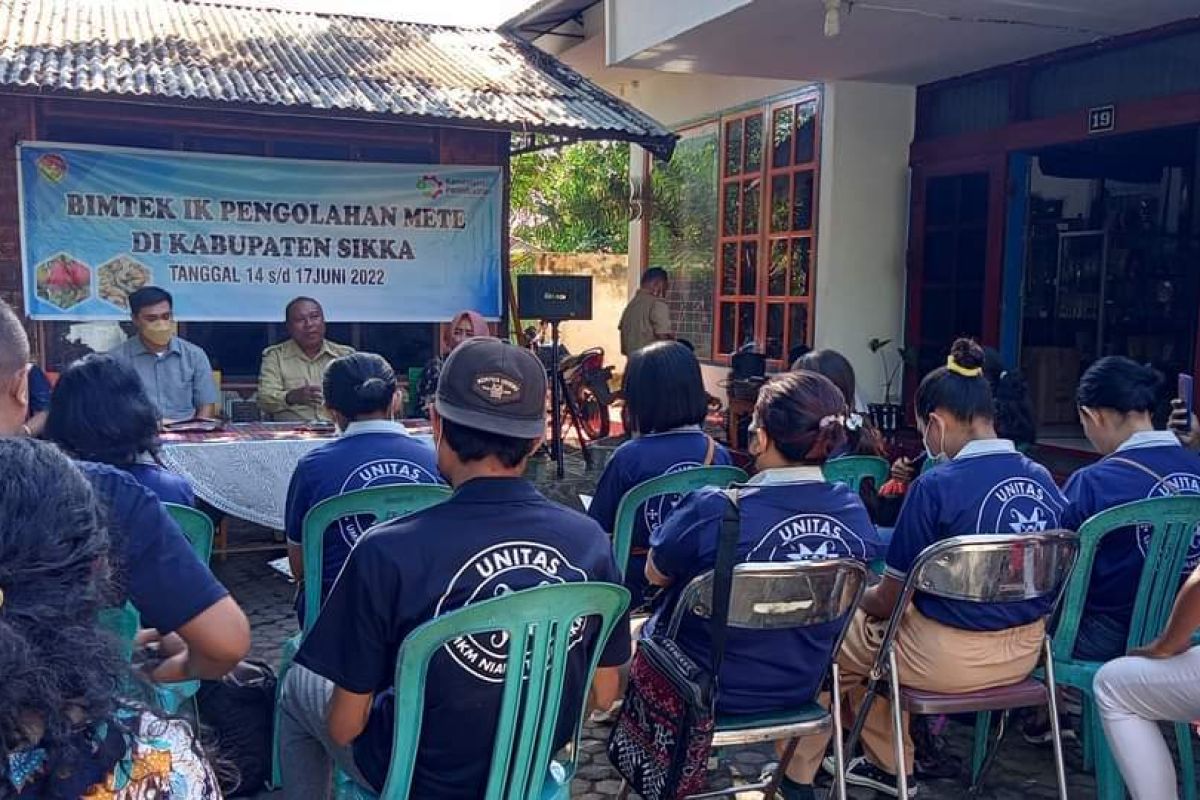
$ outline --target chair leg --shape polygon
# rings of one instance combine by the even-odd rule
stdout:
[[[217,546],[220,559],[222,563],[227,559],[228,551],[228,517],[223,517],[218,524],[217,533]]]
[[[1180,761],[1180,775],[1182,783],[1184,800],[1196,800],[1196,775],[1192,741],[1192,733],[1191,726],[1184,724],[1176,724],[1175,728]]]
[[[1096,766],[1095,739],[1093,733],[1095,722],[1094,718],[1095,710],[1090,696],[1084,693],[1082,701],[1081,728],[1080,732],[1083,755],[1083,768],[1085,772],[1094,773]]]
[[[622,780],[616,796],[618,800],[627,800],[631,790],[629,783],[623,779]]]
[[[765,800],[775,800],[776,796],[776,792],[790,762],[795,753],[799,742],[799,738],[792,738],[788,742],[782,754],[777,768],[763,790],[763,796]]]
[[[969,796],[977,796],[982,788],[984,777],[998,754],[1001,745],[1005,735],[1011,711],[1006,709],[1002,714],[998,728],[996,742],[987,754],[980,766],[978,773],[973,779],[969,791]]]
[[[984,763],[987,757],[992,718],[992,711],[983,711],[976,714],[971,770],[971,786],[978,785]]]
[[[1065,767],[1058,710],[1057,693],[1057,686],[1054,669],[1054,662],[1051,641],[1048,636],[1044,641],[1045,678],[1047,687],[1049,711],[1058,791],[1060,800],[1067,800],[1067,789]]]
[[[831,666],[831,682],[832,686],[831,703],[831,713],[833,718],[834,732],[833,744],[834,748],[835,778],[835,788],[837,800],[847,800],[846,771],[846,757],[843,740],[843,724],[842,717],[840,671],[836,659]]]
[[[900,685],[894,647],[888,652],[889,672],[889,677],[891,692],[892,717],[898,796],[901,800],[907,800],[908,794],[908,779],[903,742],[903,713],[901,707]]]

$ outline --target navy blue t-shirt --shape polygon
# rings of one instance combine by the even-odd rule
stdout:
[[[545,499],[530,483],[518,478],[476,478],[459,487],[450,499],[410,516],[377,526],[357,542],[295,661],[352,693],[376,695],[365,731],[352,743],[357,767],[377,791],[383,786],[389,762],[394,728],[393,682],[398,648],[411,630],[432,618],[471,603],[540,585],[592,580],[614,583],[619,581],[609,539],[594,521]],[[507,657],[506,641],[482,634],[450,643],[430,664],[421,742],[410,796],[443,800],[477,800],[486,783]],[[587,686],[586,671],[600,626],[593,620],[575,631],[563,700],[557,743],[570,741]],[[599,661],[602,666],[619,666],[628,660],[631,648],[627,615],[614,629]]]
[[[614,452],[599,481],[588,513],[606,532],[614,533],[617,512],[621,499],[630,489],[650,479],[703,465],[711,439],[696,426],[641,436],[623,444]],[[625,585],[630,589],[634,608],[642,605],[648,586],[644,576],[645,552],[649,547],[652,532],[660,526],[681,499],[681,494],[658,497],[644,504],[635,515],[630,558],[626,570]],[[729,465],[732,459],[724,446],[715,443],[711,465]]]
[[[173,631],[229,594],[196,555],[191,545],[157,498],[125,472],[106,465],[77,461],[77,465],[91,484],[98,498],[107,510],[110,534],[117,559],[114,571],[120,599],[128,598],[139,612],[143,626],[155,628],[165,634]]]
[[[325,500],[348,492],[375,486],[402,484],[431,484],[442,483],[436,464],[436,454],[429,445],[408,435],[398,423],[387,421],[352,422],[340,437],[314,449],[300,459],[290,481],[285,510],[285,533],[290,544],[303,545],[303,518],[316,505]],[[343,518],[326,529],[323,540],[322,598],[327,595],[350,550],[361,535],[374,521],[370,516]],[[301,595],[297,600],[297,613],[303,626],[304,603]]]
[[[137,482],[154,493],[161,502],[195,507],[195,498],[193,490],[187,478],[158,465],[138,462],[124,468]]]
[[[1200,457],[1182,447],[1172,433],[1165,431],[1136,433],[1113,454],[1076,472],[1063,488],[1069,504],[1064,520],[1066,527],[1076,529],[1091,516],[1120,504],[1175,494],[1200,495]],[[1096,554],[1085,607],[1087,611],[1105,614],[1126,623],[1130,620],[1151,531],[1132,527],[1107,535]],[[1200,540],[1194,540],[1183,572],[1188,575],[1200,561]],[[1125,461],[1133,461],[1146,469],[1140,469]]]
[[[997,439],[971,442],[952,460],[920,475],[907,492],[886,557],[886,573],[903,582],[921,552],[936,542],[962,535],[997,533],[1004,534],[1041,532],[1060,528],[1066,501],[1046,469],[1017,452],[1010,441]],[[943,599],[918,592],[914,601],[918,610],[929,618],[955,628],[984,631],[1000,630],[1027,624],[1047,614],[1054,599],[985,604]]]
[[[882,553],[882,544],[859,496],[841,484],[825,484],[815,470],[770,470],[738,494],[740,511],[738,557],[739,562],[784,562],[846,557],[868,562]],[[770,631],[729,630],[720,679],[719,710],[737,714],[759,713],[796,706],[814,700],[841,623],[835,622],[815,627]],[[652,538],[652,557],[657,569],[672,580],[671,588],[647,629],[664,634],[680,592],[695,577],[714,568],[722,520],[730,502],[723,490],[704,488],[688,494]],[[709,622],[689,614],[683,618],[676,638],[681,647],[699,664],[711,665]]]

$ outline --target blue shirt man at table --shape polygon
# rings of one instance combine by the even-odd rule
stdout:
[[[135,291],[128,298],[136,334],[112,350],[110,354],[134,367],[164,421],[177,421],[200,417],[214,417],[220,397],[209,360],[202,349],[176,335],[176,324],[173,317],[173,297],[160,287],[148,286]]]
[[[393,687],[396,653],[407,635],[425,621],[478,600],[549,583],[595,580],[620,583],[608,538],[595,521],[548,500],[522,477],[526,462],[545,434],[545,369],[533,354],[493,338],[469,338],[448,357],[442,370],[431,415],[439,469],[456,491],[450,499],[416,514],[375,527],[358,540],[283,683],[280,737],[285,797],[308,800],[328,796],[333,762],[361,784],[379,791],[389,768],[395,715]],[[447,646],[430,664],[421,742],[410,797],[444,800],[474,800],[484,795],[502,688],[494,668],[511,657],[504,643],[477,635]],[[568,670],[557,741],[564,746],[573,734],[586,687],[587,660],[598,644],[595,621],[581,627]],[[627,617],[605,644],[595,682],[594,702],[606,708],[617,698],[617,668],[629,659],[630,645]]]
[[[163,660],[153,673],[154,680],[168,682],[197,678],[216,679],[229,672],[250,649],[249,623],[237,604],[196,555],[185,537],[154,495],[121,470],[101,464],[76,461],[107,511],[115,558],[114,575],[120,601],[131,600],[148,630],[142,641],[159,641]],[[0,436],[17,435],[27,415],[29,341],[15,313],[0,299]]]

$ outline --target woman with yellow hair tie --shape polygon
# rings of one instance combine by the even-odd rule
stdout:
[[[907,493],[888,549],[884,579],[866,593],[837,658],[851,701],[842,708],[858,709],[865,692],[863,683],[870,674],[887,621],[897,604],[906,577],[922,550],[940,541],[960,535],[1029,533],[1057,529],[1066,503],[1048,471],[1019,453],[1012,442],[995,435],[993,397],[983,370],[983,348],[969,339],[956,340],[946,365],[930,372],[919,385],[915,400],[917,421],[929,457],[943,464],[919,476]],[[1027,677],[1037,663],[1050,601],[1011,602],[989,605],[942,599],[918,592],[902,619],[895,643],[900,684],[917,689],[946,693],[964,693],[1013,684]],[[893,796],[898,796],[896,773],[902,767],[911,775],[913,754],[907,720],[903,721],[905,765],[896,764],[888,699],[882,695],[873,703],[862,733],[865,755],[850,762],[847,781]],[[824,752],[819,736],[801,740],[799,749],[814,772]]]

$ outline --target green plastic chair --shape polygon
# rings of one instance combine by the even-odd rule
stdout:
[[[198,557],[206,564],[210,564],[213,547],[214,537],[214,527],[210,518],[205,514],[192,507],[170,503],[163,503],[165,508],[190,542]]]
[[[1058,625],[1053,638],[1054,668],[1058,684],[1078,688],[1084,695],[1083,734],[1085,769],[1095,762],[1098,800],[1119,800],[1125,797],[1124,785],[1107,744],[1094,703],[1093,678],[1104,663],[1078,660],[1073,657],[1095,557],[1103,539],[1114,532],[1132,526],[1150,526],[1152,530],[1149,550],[1139,582],[1127,644],[1128,648],[1143,646],[1151,641],[1163,630],[1181,583],[1181,575],[1195,528],[1200,522],[1200,497],[1173,496],[1139,501],[1118,506],[1095,515],[1079,527],[1080,555],[1066,590]],[[1196,781],[1190,731],[1187,725],[1177,724],[1176,731],[1180,754],[1182,783],[1186,800],[1196,800]]]
[[[890,471],[890,465],[885,459],[873,456],[847,456],[827,461],[822,468],[826,482],[844,484],[855,493],[859,492],[862,482],[869,477],[872,481],[876,491],[881,488],[888,478]]]
[[[618,505],[614,526],[613,539],[615,560],[620,573],[624,577],[631,551],[633,531],[637,515],[644,504],[653,498],[665,495],[684,494],[703,487],[725,488],[735,483],[743,483],[749,479],[747,473],[739,468],[731,466],[702,466],[656,477],[643,482],[626,492]]]
[[[630,594],[624,587],[602,583],[580,582],[535,587],[470,605],[438,617],[418,627],[403,641],[395,664],[396,717],[390,768],[382,793],[377,796],[339,773],[335,792],[338,800],[405,800],[409,798],[425,706],[425,684],[432,659],[449,642],[465,636],[498,631],[506,632],[511,642],[487,787],[482,800],[566,800],[576,763],[552,763],[555,736],[563,695],[571,625],[580,617],[600,617],[601,629],[590,658],[587,676],[589,686],[605,644],[628,605]],[[572,754],[578,754],[587,692],[578,711]],[[518,642],[526,657],[512,657]],[[515,662],[523,668],[511,669]]]
[[[376,524],[408,515],[444,501],[453,493],[448,487],[434,484],[393,484],[362,489],[326,499],[309,510],[302,523],[302,539],[305,580],[304,585],[305,620],[304,630],[283,642],[278,672],[273,739],[273,786],[277,788],[282,785],[278,734],[281,710],[279,700],[284,677],[300,646],[303,637],[316,621],[320,611],[324,554],[323,539],[326,530],[337,520],[362,515],[372,516]]]

